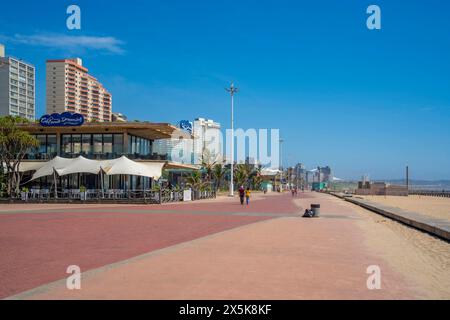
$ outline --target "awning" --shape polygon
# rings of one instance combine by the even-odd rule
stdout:
[[[33,171],[37,170],[42,167],[48,162],[46,161],[21,161],[19,167],[19,172]]]
[[[62,169],[70,164],[75,159],[65,158],[64,158],[57,156],[51,160],[47,162],[41,167],[33,174],[32,180],[42,177],[52,175],[54,174],[54,170],[58,170]]]
[[[131,160],[124,156],[121,157],[121,158],[110,161],[110,163],[102,168],[107,175],[115,175],[119,174],[128,175],[133,175],[150,177],[154,179],[159,179],[162,173],[162,169],[165,163],[166,162],[136,162]]]
[[[166,162],[138,162],[128,159],[125,155],[117,159],[105,160],[91,160],[80,156],[76,158],[66,158],[56,157],[40,166],[33,175],[31,181],[46,176],[53,175],[55,170],[59,176],[78,173],[86,173],[97,174],[102,170],[108,175],[133,175],[149,177],[155,179],[159,179],[162,174],[162,170]],[[28,170],[34,170],[36,167],[29,166]]]

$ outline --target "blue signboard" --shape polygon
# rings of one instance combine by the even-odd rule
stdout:
[[[193,126],[192,122],[187,120],[181,120],[179,123],[179,127],[184,130],[192,134]]]
[[[76,113],[65,112],[60,114],[58,113],[49,114],[45,115],[40,118],[40,125],[49,127],[50,126],[80,126],[84,123],[84,119],[83,115]]]

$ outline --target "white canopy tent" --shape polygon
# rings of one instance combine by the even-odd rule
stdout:
[[[128,159],[125,155],[117,159],[105,160],[91,160],[80,156],[76,158],[65,158],[57,157],[43,164],[42,163],[38,169],[38,165],[29,170],[37,169],[30,181],[41,177],[53,175],[55,172],[60,176],[78,173],[84,173],[99,174],[102,170],[108,175],[134,175],[148,177],[158,180],[162,173],[162,169],[165,164],[164,162],[138,162]]]
[[[107,175],[132,175],[149,177],[155,179],[159,179],[162,173],[162,169],[165,163],[161,162],[136,162],[127,158],[125,155],[119,158],[111,161],[104,161],[102,168]]]

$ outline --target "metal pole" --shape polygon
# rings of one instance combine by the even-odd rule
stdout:
[[[233,197],[234,195],[234,95],[237,91],[238,93],[238,88],[234,87],[234,83],[231,83],[230,88],[226,88],[226,92],[227,91],[230,93],[231,99],[231,134],[232,132],[231,141],[231,163],[230,182],[230,191],[229,196]]]
[[[55,199],[59,198],[58,197],[57,192],[57,184],[56,171],[54,167],[53,169],[54,180],[55,188]]]
[[[406,183],[407,191],[409,194],[409,166],[406,166]]]
[[[230,188],[230,196],[234,197],[234,97],[232,92],[231,94],[231,130],[232,134],[231,141],[231,169]]]
[[[283,170],[283,158],[282,149],[282,145],[284,141],[285,140],[281,139],[279,140],[280,146],[280,192],[282,192],[282,186]]]

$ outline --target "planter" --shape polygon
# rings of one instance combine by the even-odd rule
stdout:
[[[28,200],[28,192],[21,192],[21,200],[26,201]]]

